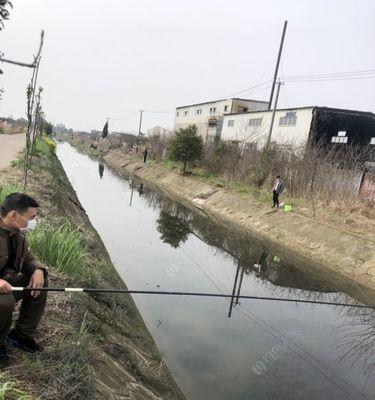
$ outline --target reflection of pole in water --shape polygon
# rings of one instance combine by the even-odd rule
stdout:
[[[242,285],[243,278],[245,270],[245,268],[242,268],[241,271],[240,279],[238,287],[237,294],[236,303],[234,304],[238,305],[239,301],[239,297]]]
[[[104,168],[104,164],[100,162],[99,163],[99,175],[101,180],[103,178]]]
[[[130,205],[131,207],[132,203],[134,188],[134,180],[132,180],[131,185],[131,193],[129,206]]]
[[[231,316],[234,301],[234,297],[236,289],[239,272],[240,267],[240,263],[238,262],[235,278],[234,284],[232,292],[232,294],[229,311],[228,314],[228,318],[232,317]]]
[[[140,198],[143,194],[143,183],[141,183],[138,191],[139,193]]]

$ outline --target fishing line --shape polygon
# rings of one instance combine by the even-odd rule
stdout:
[[[260,296],[240,295],[230,294],[214,293],[192,292],[170,291],[161,291],[139,290],[117,289],[95,288],[71,288],[73,287],[61,288],[56,287],[52,288],[48,287],[40,288],[18,287],[13,287],[12,291],[23,291],[28,292],[32,291],[55,292],[75,292],[98,293],[107,293],[130,294],[139,294],[158,295],[181,296],[202,297],[225,298],[234,298],[254,300],[271,301],[289,302],[309,304],[315,304],[348,307],[375,309],[375,306],[371,306],[360,304],[355,304],[335,302],[317,301],[311,300],[295,299]]]

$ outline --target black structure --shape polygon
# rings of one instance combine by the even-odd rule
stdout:
[[[375,146],[373,143],[375,136],[375,114],[370,112],[366,112],[342,109],[323,107],[314,107],[313,112],[313,116],[310,129],[309,139],[311,143],[321,143],[326,147],[335,147],[345,144],[348,146],[358,146],[364,148],[368,148],[369,153],[373,153]]]

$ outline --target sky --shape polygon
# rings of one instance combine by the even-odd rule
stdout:
[[[7,58],[30,62],[38,47],[40,31],[45,29],[45,43],[42,55],[39,83],[44,89],[43,104],[47,119],[54,123],[62,123],[76,130],[102,129],[107,117],[111,118],[110,131],[136,132],[138,128],[139,110],[143,108],[143,131],[157,125],[173,127],[174,107],[225,98],[234,93],[272,79],[284,20],[289,20],[279,76],[322,74],[375,69],[375,0],[239,0],[233,1],[211,0],[71,0],[13,0],[14,9],[0,34],[0,49]],[[316,105],[345,108],[375,112],[375,78],[316,82],[285,82],[280,91],[279,107],[292,107]],[[25,117],[26,99],[26,88],[31,76],[31,69],[1,64],[4,74],[0,75],[0,85],[5,91],[0,106],[0,116]],[[237,97],[269,100],[269,84],[241,93]]]

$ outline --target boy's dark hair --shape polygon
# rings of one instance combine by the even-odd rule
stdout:
[[[10,211],[14,210],[21,214],[27,211],[28,207],[33,207],[37,208],[39,205],[36,200],[29,196],[23,193],[13,193],[7,196],[6,196],[0,208],[1,210],[1,217],[5,217]]]
[[[279,179],[282,177],[279,175],[277,175],[276,178]]]

